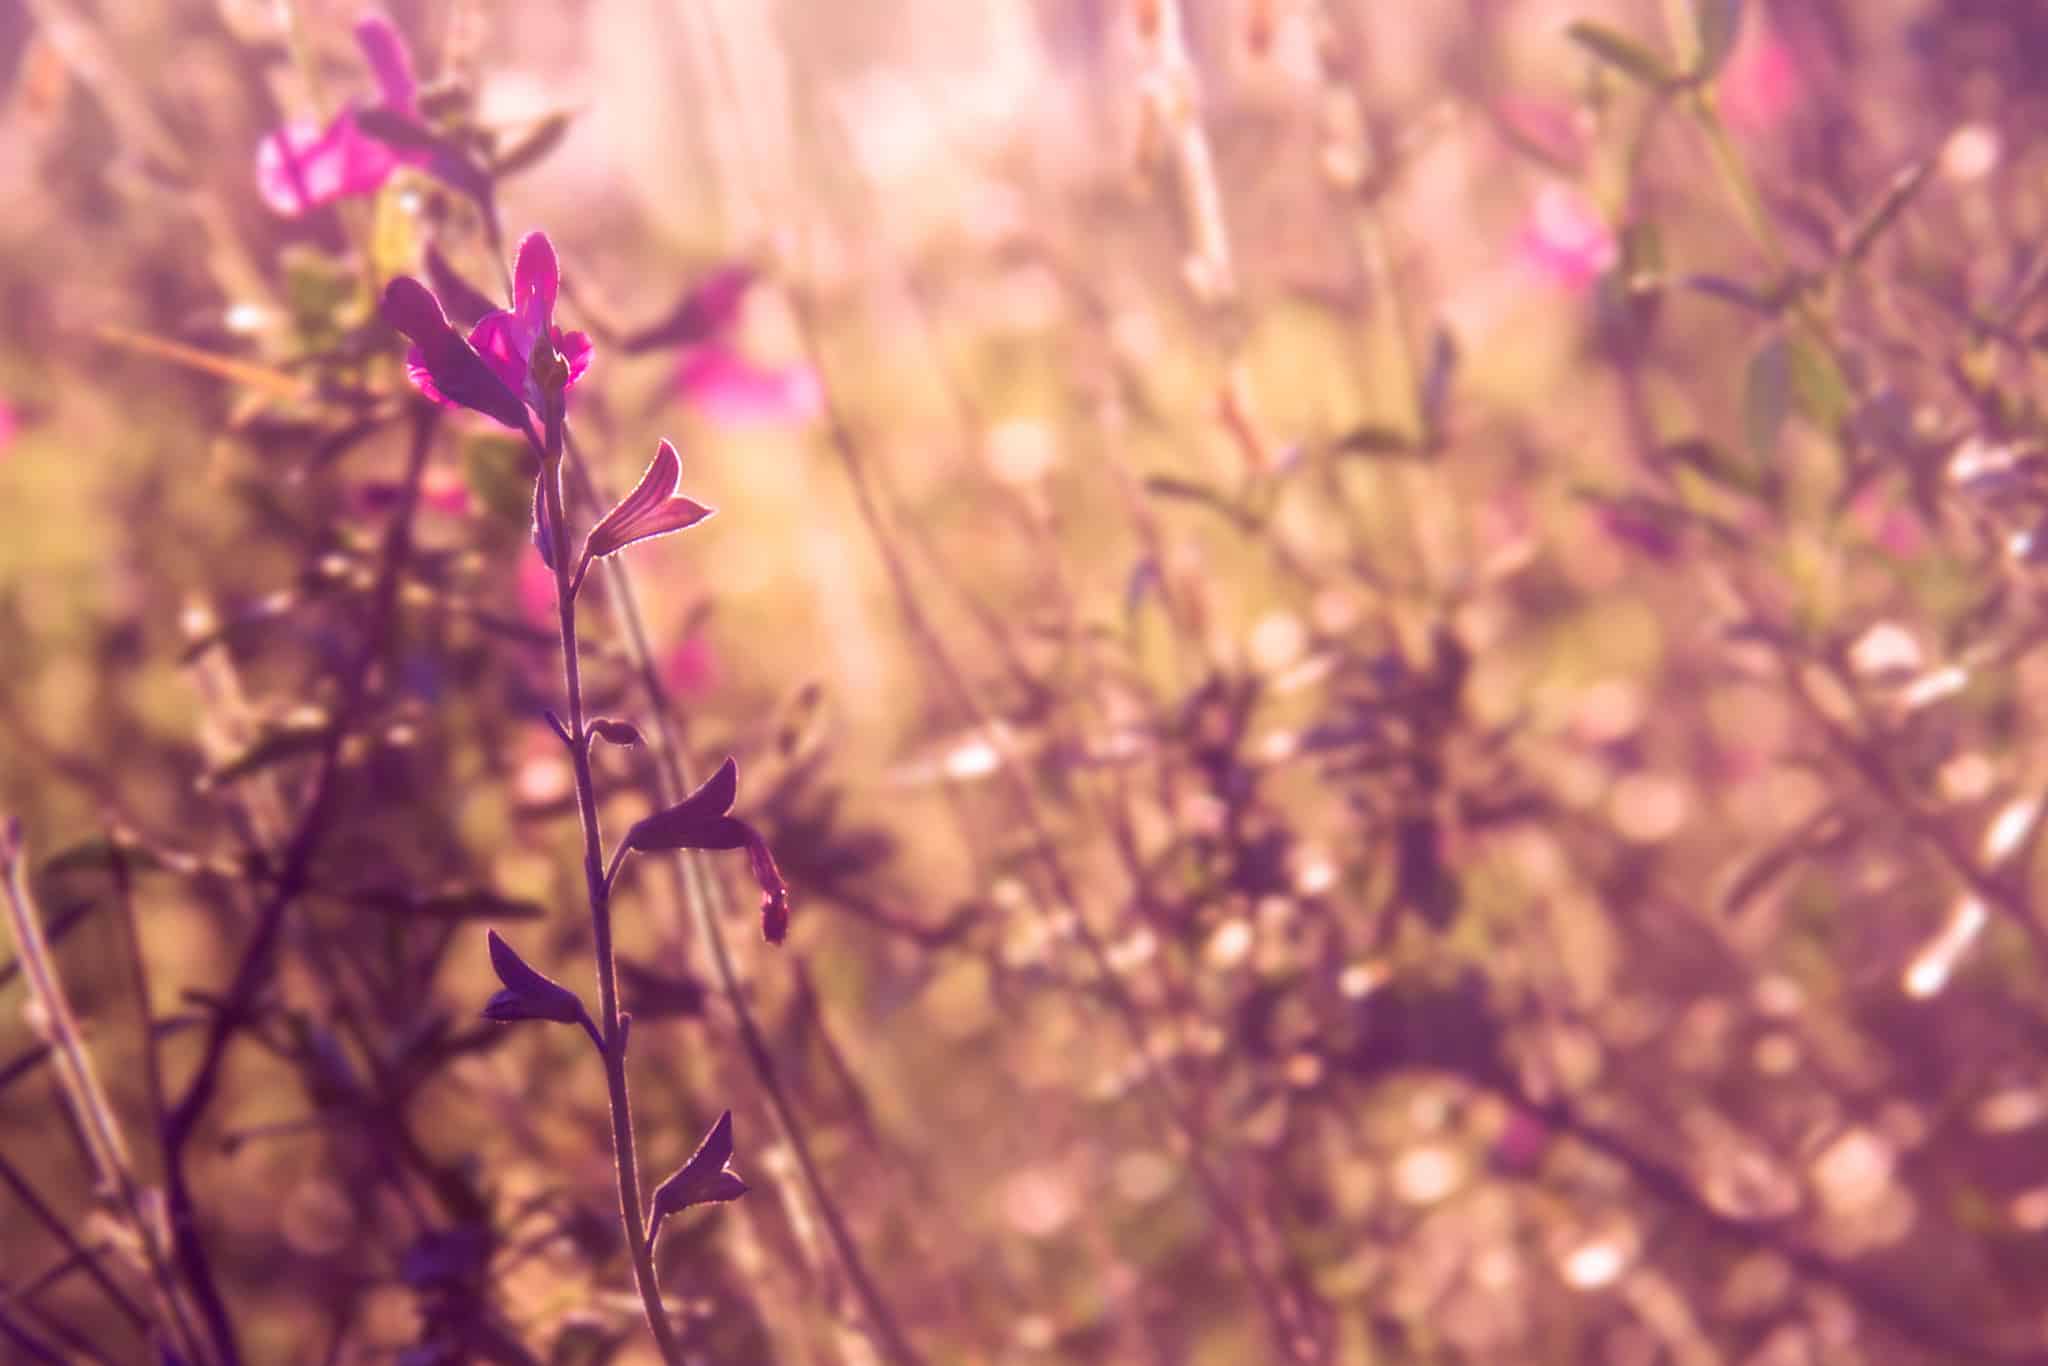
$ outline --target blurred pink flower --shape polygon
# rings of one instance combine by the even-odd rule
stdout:
[[[689,635],[662,656],[659,667],[662,681],[671,692],[683,697],[697,697],[713,691],[719,682],[722,671],[716,652],[708,636],[700,631]]]
[[[625,340],[623,350],[636,352],[672,346],[683,348],[675,381],[681,398],[713,421],[733,426],[807,421],[823,410],[823,390],[816,375],[807,366],[763,367],[742,356],[735,343],[747,295],[756,281],[754,270],[744,265],[730,265],[715,270],[692,286],[666,319]]]
[[[1584,194],[1567,185],[1554,182],[1545,186],[1538,194],[1517,240],[1521,259],[1536,272],[1571,290],[1583,289],[1618,260],[1619,248],[1612,230]]]
[[[340,198],[374,192],[402,165],[427,163],[432,155],[424,150],[398,150],[362,132],[355,119],[359,104],[351,101],[323,128],[308,121],[293,121],[265,136],[257,147],[256,169],[259,194],[274,212],[294,218]],[[382,95],[380,108],[414,118],[416,83],[402,38],[389,20],[375,14],[362,17],[354,32]]]
[[[1507,1172],[1520,1175],[1532,1172],[1540,1163],[1551,1138],[1550,1127],[1543,1118],[1528,1109],[1517,1106],[1511,1110],[1503,1127],[1494,1144],[1492,1157],[1498,1167]]]
[[[1887,497],[1881,489],[1868,489],[1853,501],[1848,510],[1849,520],[1878,547],[1897,558],[1913,558],[1927,547],[1927,538],[1919,517],[1909,508],[1901,506]]]
[[[1731,126],[1751,136],[1771,133],[1800,103],[1804,84],[1793,48],[1767,23],[1760,20],[1752,21],[1714,84],[1720,112]]]
[[[557,622],[556,605],[557,580],[554,571],[546,565],[539,554],[529,556],[522,553],[519,558],[515,595],[522,615],[533,625],[551,629]]]
[[[736,426],[802,422],[816,417],[823,409],[823,391],[815,374],[806,366],[777,368],[758,366],[721,343],[713,343],[687,351],[677,372],[677,387],[684,400],[714,422]]]
[[[4,456],[12,445],[21,428],[21,422],[18,414],[4,396],[0,396],[0,456]]]

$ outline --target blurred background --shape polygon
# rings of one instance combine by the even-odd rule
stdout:
[[[586,597],[585,674],[593,706],[649,736],[596,762],[608,834],[729,753],[795,898],[788,946],[761,944],[741,863],[631,864],[617,906],[640,1151],[651,1184],[729,1107],[748,1197],[671,1220],[659,1263],[692,1360],[711,1362],[1932,1363],[2048,1359],[2048,924],[2040,911],[2048,285],[2048,8],[1996,0],[1353,0],[391,1],[412,79],[327,0],[6,0],[0,33],[0,811],[22,823],[0,997],[0,1358],[226,1362],[193,1326],[203,1263],[248,1362],[653,1362],[617,1223],[604,1092],[576,1031],[487,1024],[486,925],[587,996],[590,946],[570,769],[541,715],[563,704],[550,575],[532,549],[525,446],[475,413],[424,420],[374,299],[397,274],[501,303],[514,242],[545,229],[563,261],[560,319],[596,346],[569,413],[579,458],[614,497],[671,438],[707,524],[639,547]]]

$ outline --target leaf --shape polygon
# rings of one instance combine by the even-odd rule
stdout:
[[[1661,58],[1634,40],[1602,25],[1584,21],[1572,23],[1566,30],[1568,36],[1605,63],[1654,88],[1668,88],[1678,83],[1678,77]]]
[[[622,747],[635,747],[643,743],[643,738],[637,727],[630,723],[609,718],[597,718],[590,723],[591,732],[608,743]]]
[[[715,270],[689,290],[665,319],[624,339],[620,348],[630,354],[670,346],[691,346],[711,340],[736,323],[745,296],[757,278],[752,268],[744,265],[731,265]]]
[[[1419,453],[1419,445],[1413,437],[1395,428],[1376,424],[1365,424],[1340,435],[1332,441],[1330,449],[1334,455],[1415,455]]]
[[[641,852],[687,848],[738,848],[744,844],[743,836],[733,843],[702,843],[708,837],[722,838],[731,833],[718,824],[738,825],[727,817],[737,795],[737,761],[729,756],[715,773],[680,803],[642,819],[630,828],[623,843]]]
[[[1782,305],[1772,298],[1758,293],[1741,283],[1718,275],[1697,273],[1681,277],[1680,282],[1686,287],[1747,309],[1767,317],[1777,317]]]
[[[333,727],[331,719],[323,714],[283,722],[267,730],[236,755],[198,778],[200,790],[209,790],[222,784],[237,781],[268,768],[319,751],[328,743]]]
[[[729,1201],[744,1195],[749,1187],[727,1167],[733,1151],[732,1116],[729,1110],[722,1113],[691,1158],[657,1188],[653,1198],[653,1217],[656,1222],[697,1204]]]
[[[121,863],[136,871],[159,871],[169,866],[157,852],[142,845],[97,834],[49,856],[41,865],[39,876],[46,877],[78,870],[109,871]]]
[[[494,159],[491,169],[492,176],[500,178],[520,172],[547,156],[562,142],[571,124],[572,115],[566,111],[559,111],[542,119],[522,137]]]
[[[393,109],[378,107],[358,110],[355,115],[356,127],[371,138],[403,151],[428,152],[427,172],[452,188],[473,198],[489,214],[492,210],[494,183],[490,172],[478,164],[465,148],[412,118]]]
[[[680,494],[680,459],[673,444],[664,439],[639,483],[591,529],[584,546],[585,559],[603,558],[635,542],[686,529],[713,515],[714,510]]]
[[[1684,465],[1721,487],[1746,496],[1756,496],[1762,492],[1762,482],[1752,470],[1739,465],[1711,442],[1700,437],[1668,442],[1658,449],[1659,461]]]
[[[487,935],[492,966],[505,988],[492,996],[482,1013],[485,1018],[498,1022],[512,1022],[530,1019],[572,1024],[587,1023],[587,1015],[581,1002],[574,992],[533,969],[493,929]]]
[[[1792,389],[1788,351],[1784,338],[1776,333],[1751,356],[1744,379],[1743,413],[1746,438],[1756,459],[1768,469],[1775,461],[1778,439],[1790,408]]]
[[[97,325],[92,330],[96,339],[111,345],[162,359],[213,375],[281,399],[296,400],[312,397],[313,387],[304,380],[267,367],[222,356],[180,343],[113,325]]]
[[[1895,175],[1884,192],[1850,235],[1840,252],[1845,262],[1860,261],[1926,182],[1935,163],[1930,157],[1910,166]]]
[[[1692,75],[1699,82],[1711,81],[1719,73],[1738,43],[1745,9],[1744,0],[1691,0],[1699,53]]]

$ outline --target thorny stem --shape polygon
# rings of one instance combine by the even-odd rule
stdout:
[[[555,565],[560,631],[568,709],[567,727],[584,847],[584,869],[592,921],[599,994],[598,1029],[608,1088],[621,1216],[643,1309],[664,1361],[676,1366],[682,1362],[681,1347],[663,1305],[650,1242],[643,1221],[626,1070],[627,1018],[620,1014],[609,894],[617,862],[608,874],[604,865],[581,684],[576,617],[560,476],[564,432],[555,395],[540,478],[555,540],[550,557]]]
[[[825,1228],[875,1339],[891,1361],[914,1364],[921,1360],[865,1264],[850,1229],[826,1185],[792,1096],[784,1087],[725,942],[719,914],[726,910],[723,884],[705,868],[698,853],[681,850],[678,857],[683,876],[684,899],[706,947],[746,1055],[767,1100],[783,1141],[789,1145],[810,1201]],[[680,741],[671,724],[667,694],[656,667],[632,579],[622,557],[613,555],[603,561],[636,676],[649,701],[653,732],[651,742],[665,802],[679,799],[690,787]],[[577,480],[579,493],[592,507],[602,508],[606,502],[574,439],[566,433],[564,471]]]

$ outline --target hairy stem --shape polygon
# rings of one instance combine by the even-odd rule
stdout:
[[[577,628],[560,477],[560,422],[549,423],[552,451],[544,462],[541,478],[555,540],[551,557],[555,563],[560,631],[568,709],[567,727],[584,847],[584,869],[592,921],[599,994],[598,1026],[607,1082],[622,1223],[643,1309],[665,1363],[681,1366],[681,1348],[662,1303],[650,1242],[643,1221],[625,1061],[628,1023],[620,1013],[610,907],[611,879],[604,864],[581,685]]]
[[[747,1058],[767,1099],[782,1139],[789,1145],[810,1202],[827,1233],[878,1346],[889,1361],[914,1364],[920,1359],[860,1254],[850,1228],[825,1183],[794,1100],[781,1081],[724,939],[719,915],[727,910],[723,885],[703,864],[701,854],[679,852],[685,901],[698,932],[703,939]],[[664,803],[679,800],[690,787],[681,741],[671,722],[667,694],[656,667],[630,574],[619,555],[603,562],[635,675],[648,699],[653,731],[650,741],[660,781],[659,797]],[[587,503],[600,509],[608,503],[572,439],[565,468]]]

